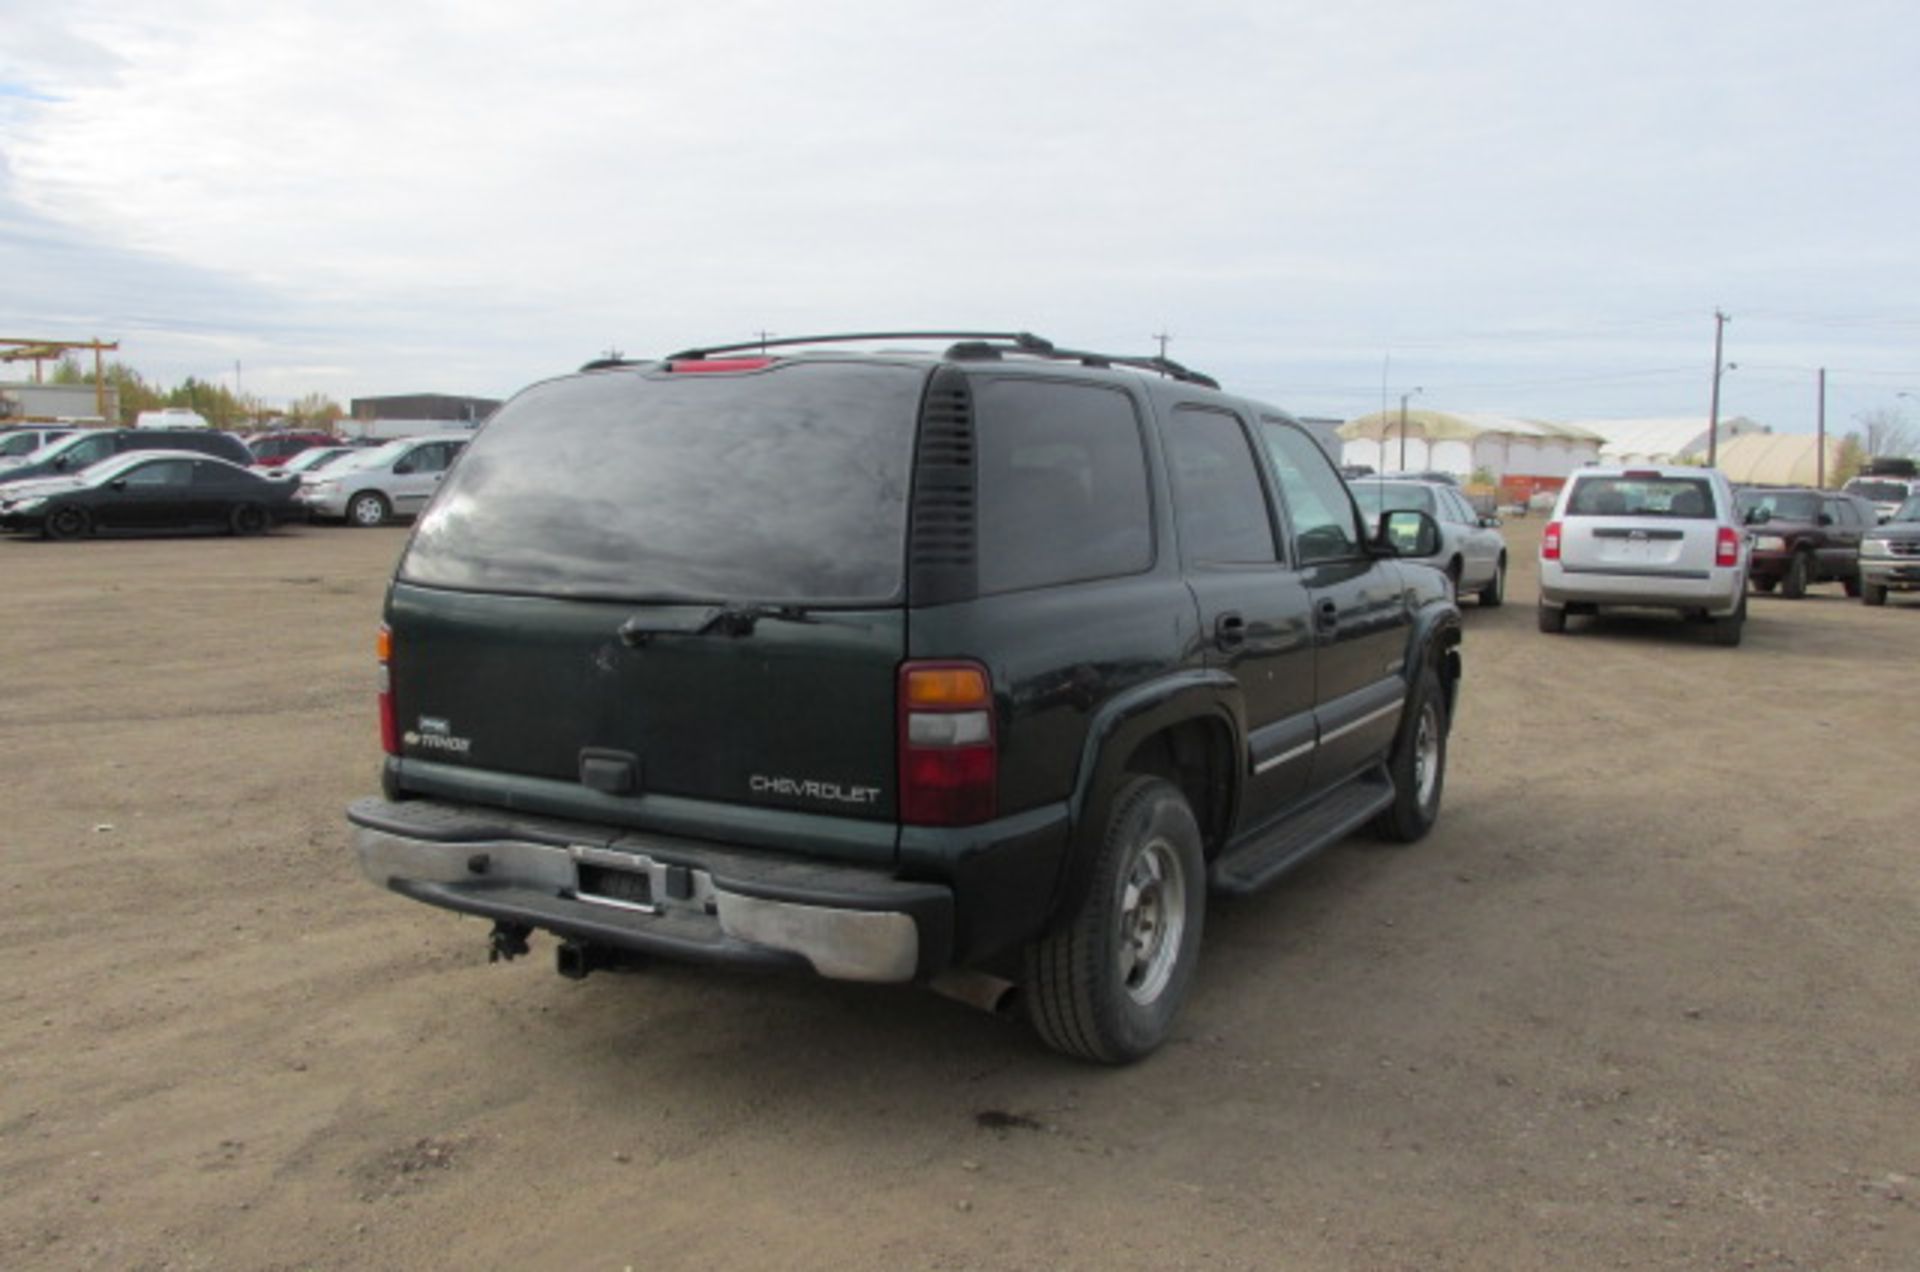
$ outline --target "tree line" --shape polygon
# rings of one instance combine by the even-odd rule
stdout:
[[[170,388],[148,382],[137,370],[120,361],[110,361],[103,368],[106,385],[117,397],[119,423],[132,426],[140,412],[172,407],[192,409],[204,417],[217,429],[243,431],[283,425],[329,429],[348,412],[333,398],[318,392],[302,395],[284,409],[272,407],[254,395],[237,393],[227,386],[190,377]],[[55,365],[48,378],[54,385],[95,385],[94,371],[68,356]]]

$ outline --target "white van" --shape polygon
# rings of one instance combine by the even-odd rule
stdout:
[[[138,412],[134,427],[141,429],[156,428],[211,428],[209,421],[198,413],[188,408],[169,407],[158,410]]]

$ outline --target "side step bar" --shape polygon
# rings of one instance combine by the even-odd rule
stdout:
[[[1246,895],[1262,889],[1299,864],[1357,830],[1392,805],[1396,791],[1384,765],[1375,765],[1328,792],[1307,808],[1293,812],[1267,832],[1230,847],[1208,869],[1211,890],[1225,895]]]

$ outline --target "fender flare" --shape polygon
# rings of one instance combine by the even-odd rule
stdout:
[[[1430,663],[1439,674],[1446,702],[1448,727],[1451,727],[1462,666],[1458,648],[1462,639],[1462,622],[1457,603],[1443,601],[1428,602],[1413,612],[1403,667],[1410,695],[1417,686],[1421,667]]]
[[[1245,777],[1245,714],[1238,684],[1230,674],[1214,668],[1189,668],[1133,686],[1102,703],[1090,720],[1074,785],[1068,799],[1068,847],[1048,911],[1049,919],[1070,910],[1084,892],[1105,825],[1112,796],[1117,789],[1125,762],[1146,739],[1166,729],[1193,721],[1207,722],[1226,730],[1233,759],[1229,772],[1227,823],[1232,825]]]

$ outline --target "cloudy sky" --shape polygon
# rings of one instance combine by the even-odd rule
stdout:
[[[1421,385],[1420,405],[1562,418],[1706,413],[1715,307],[1731,312],[1723,409],[1790,430],[1812,429],[1815,367],[1831,367],[1830,422],[1920,398],[1920,11],[1900,2],[1362,0],[1260,3],[709,3],[299,0],[0,1],[0,336],[111,338],[150,379],[225,378],[268,398],[429,391],[501,395],[614,347],[634,356],[770,332],[929,327],[1027,328],[1078,346],[1145,352],[1166,332],[1171,355],[1298,413],[1352,417]]]

